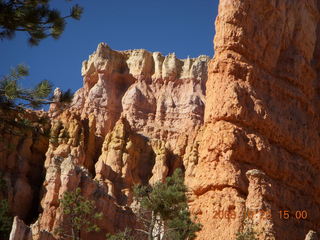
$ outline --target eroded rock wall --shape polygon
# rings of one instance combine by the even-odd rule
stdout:
[[[10,173],[5,178],[8,183],[13,180],[17,197],[12,193],[11,199],[21,199],[19,188],[27,189],[24,194],[32,194],[28,171],[32,162],[43,164],[45,169],[42,189],[39,219],[27,229],[21,221],[16,220],[13,235],[21,238],[30,236],[34,239],[49,239],[54,236],[53,231],[65,221],[58,201],[65,192],[81,187],[83,195],[93,201],[105,217],[98,223],[102,232],[81,235],[86,239],[104,239],[107,232],[115,232],[137,223],[132,210],[132,185],[140,183],[154,183],[171,174],[175,168],[180,167],[185,170],[185,180],[190,190],[189,197],[191,210],[204,226],[197,236],[199,240],[216,240],[235,239],[236,233],[241,231],[246,210],[270,213],[270,217],[254,214],[251,224],[261,239],[294,240],[315,237],[320,227],[320,196],[319,103],[319,47],[318,32],[320,3],[315,0],[221,0],[216,24],[215,55],[208,65],[209,57],[203,56],[193,59],[180,60],[173,53],[167,56],[142,50],[114,51],[103,42],[82,66],[84,86],[78,90],[70,107],[54,104],[50,107],[51,127],[49,138],[45,138],[41,144],[28,138],[4,136],[17,145],[13,153],[6,151],[0,155],[5,161],[0,162],[0,169]],[[306,220],[295,220],[294,212],[304,210],[309,214]],[[281,219],[279,211],[291,211],[290,219]],[[24,208],[15,211],[20,218],[25,218]],[[19,155],[23,153],[24,161],[19,162]],[[22,207],[13,200],[14,207]]]
[[[184,168],[184,162],[192,162],[193,158],[188,152],[196,138],[198,130],[203,123],[205,99],[205,85],[207,78],[207,64],[210,58],[203,56],[193,59],[179,60],[173,53],[166,57],[158,53],[151,53],[145,50],[114,51],[102,42],[93,54],[83,63],[82,74],[84,78],[84,86],[76,92],[74,99],[69,107],[58,104],[52,104],[49,111],[51,122],[50,142],[45,161],[46,176],[43,185],[44,194],[41,201],[42,212],[38,220],[30,227],[34,239],[40,239],[41,232],[52,232],[63,224],[64,219],[59,202],[64,192],[73,191],[79,186],[84,196],[94,201],[99,211],[103,213],[104,218],[97,223],[101,229],[100,233],[83,234],[84,238],[104,239],[106,233],[119,231],[137,224],[131,206],[132,202],[132,185],[154,183],[168,176],[178,167]],[[55,99],[60,95],[58,88],[55,92]]]
[[[97,124],[97,135],[105,136],[114,126],[120,115],[125,117],[135,131],[149,137],[166,140],[175,138],[181,133],[195,128],[203,122],[205,95],[205,85],[207,78],[207,64],[210,57],[204,56],[180,60],[173,54],[164,56],[158,52],[153,53],[143,50],[115,51],[102,42],[88,60],[83,62],[82,73],[84,80],[84,87],[77,91],[72,109],[80,112],[81,116],[85,117],[92,113],[96,116]]]
[[[22,219],[28,224],[37,219],[39,212],[38,208],[41,196],[41,188],[45,173],[44,164],[45,158],[45,154],[48,148],[49,140],[48,133],[51,127],[49,118],[47,113],[40,111],[15,111],[9,108],[4,110],[1,107],[0,112],[0,200],[7,199],[12,214]]]
[[[193,189],[192,208],[204,226],[197,239],[233,239],[241,224],[241,217],[245,209],[263,211],[271,211],[271,219],[264,219],[255,216],[253,224],[261,239],[304,239],[309,230],[319,231],[320,213],[319,187],[320,182],[319,121],[319,19],[319,1],[288,1],[220,0],[219,13],[216,21],[215,52],[214,59],[209,63],[204,129],[200,143],[199,160],[192,172],[187,177],[187,183]],[[216,216],[217,211],[232,211],[236,211],[236,220],[229,219],[225,216],[221,219]],[[296,220],[294,214],[304,209],[308,214],[307,220]],[[285,210],[291,212],[290,220],[281,219],[278,212]]]

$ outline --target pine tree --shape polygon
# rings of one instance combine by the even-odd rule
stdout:
[[[134,189],[134,196],[141,206],[137,216],[142,226],[142,228],[133,229],[134,234],[140,236],[142,235],[149,240],[190,240],[195,238],[197,232],[201,229],[201,225],[192,221],[188,207],[186,194],[187,190],[183,180],[182,171],[178,168],[172,176],[166,178],[165,182],[158,182],[152,186],[136,186]]]
[[[64,214],[67,218],[65,222],[63,222],[62,226],[56,229],[56,233],[63,238],[70,238],[70,236],[72,240],[81,240],[81,232],[90,232],[94,231],[98,232],[100,230],[98,226],[93,222],[102,218],[102,213],[96,212],[96,210],[93,202],[87,199],[81,195],[81,190],[82,189],[78,188],[74,191],[70,192],[65,192],[63,196],[60,200],[60,204]]]
[[[24,77],[29,76],[29,70],[27,66],[21,64],[11,70],[10,73],[0,79],[0,107],[5,108],[14,108],[18,107],[22,108],[29,107],[37,109],[38,108],[45,104],[49,104],[53,102],[49,97],[52,91],[52,85],[49,80],[44,80],[40,82],[32,89],[27,89],[20,86],[19,81]],[[70,102],[72,98],[72,94],[70,90],[63,93],[59,101]]]
[[[60,12],[55,9],[51,9],[49,4],[50,0],[0,0],[0,39],[12,39],[17,31],[27,32],[29,36],[29,45],[38,45],[40,41],[50,36],[57,40],[63,32],[65,28],[67,18],[72,18],[76,20],[80,20],[83,10],[83,8],[76,4],[72,7],[68,16],[62,17]]]
[[[122,232],[120,232],[116,234],[107,234],[106,237],[108,240],[135,240],[135,237],[131,235],[135,234],[132,232],[134,231],[127,228]]]

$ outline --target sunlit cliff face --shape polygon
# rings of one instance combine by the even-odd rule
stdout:
[[[82,66],[83,87],[76,92],[72,104],[65,109],[53,104],[48,114],[51,130],[50,138],[43,139],[44,144],[35,143],[35,138],[14,139],[21,143],[15,151],[29,157],[18,158],[15,154],[5,159],[6,163],[1,165],[1,170],[9,172],[5,177],[10,184],[10,201],[16,208],[16,214],[28,224],[29,214],[22,211],[39,206],[32,218],[38,220],[30,227],[34,239],[50,239],[54,230],[64,219],[58,200],[65,191],[71,191],[80,186],[84,195],[93,201],[105,217],[98,224],[102,231],[82,236],[88,239],[105,239],[106,232],[113,232],[138,225],[133,211],[136,206],[132,198],[132,185],[142,183],[154,183],[171,174],[175,168],[183,168],[188,189],[189,205],[193,215],[202,223],[203,229],[198,233],[197,240],[218,240],[235,239],[238,232],[245,227],[243,219],[248,220],[260,239],[304,239],[310,230],[318,231],[320,224],[320,176],[319,123],[318,36],[319,6],[315,1],[221,0],[216,24],[215,55],[211,62],[207,56],[180,60],[173,53],[167,56],[142,50],[114,51],[103,42]],[[40,179],[41,191],[37,191],[38,203],[31,204],[23,199],[34,194],[29,174],[33,166],[35,146],[46,146],[40,152],[44,175]],[[308,213],[306,219],[296,219],[297,211]],[[27,232],[14,230],[12,234],[18,237],[26,236]],[[22,222],[15,221],[14,229],[27,228]],[[19,170],[15,171],[12,162],[19,164]],[[289,211],[289,219],[284,218],[285,211]],[[28,188],[28,196],[21,195]]]
[[[318,44],[319,7],[316,2],[290,1],[251,1],[221,0],[219,8],[219,14],[216,21],[215,55],[209,66],[206,92],[205,125],[199,150],[199,160],[193,171],[194,177],[185,179],[194,191],[195,199],[191,204],[193,210],[205,226],[199,235],[199,239],[233,239],[234,233],[241,229],[241,221],[245,208],[254,211],[271,211],[271,218],[263,218],[260,213],[255,215],[252,223],[257,232],[261,232],[260,239],[304,239],[309,230],[319,229],[319,194],[317,189],[320,179],[319,169],[320,163],[318,125],[319,107],[317,86],[319,85],[318,72]],[[299,220],[294,217],[285,221],[278,213],[287,210],[294,216],[297,211],[307,211],[310,215],[308,220]],[[226,217],[215,219],[215,214],[222,211],[236,211],[236,218],[232,221]]]

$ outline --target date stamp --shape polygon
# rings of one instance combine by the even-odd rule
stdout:
[[[306,220],[308,217],[308,211],[306,210],[298,210],[294,211],[286,210],[280,210],[279,213],[279,218],[285,220],[293,219],[300,220]]]
[[[258,216],[262,219],[271,219],[272,217],[271,210],[266,211],[262,210],[249,210],[247,209],[242,216],[246,218],[252,219],[256,216]],[[214,215],[213,218],[218,219],[235,219],[239,216],[237,216],[237,212],[234,210],[217,210],[219,211],[214,211]]]
[[[278,217],[283,220],[288,220],[293,219],[300,220],[304,220],[308,219],[308,211],[306,210],[298,210],[294,211],[286,210],[279,210],[278,213],[276,211],[272,212],[271,210],[251,210],[247,209],[244,213],[241,214],[242,217],[249,219],[254,219],[252,218],[258,217],[261,219],[271,219],[275,217]],[[216,219],[235,219],[239,217],[240,217],[239,213],[236,212],[236,210],[215,210],[214,213],[213,218]]]

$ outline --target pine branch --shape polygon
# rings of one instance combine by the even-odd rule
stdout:
[[[136,229],[135,230],[142,233],[143,233],[147,235],[148,235],[150,234],[146,231],[142,229],[138,229],[140,228]]]
[[[14,0],[8,2],[0,1],[0,22],[0,28],[3,29],[0,33],[0,39],[9,39],[13,38],[16,31],[24,31],[28,33],[30,37],[28,42],[32,45],[38,45],[41,40],[50,36],[56,39],[62,34],[65,28],[67,18],[71,18],[76,20],[80,19],[83,12],[83,8],[76,4],[71,8],[69,15],[62,17],[61,18],[59,10],[51,9],[48,3],[50,1],[35,1],[31,2]]]

